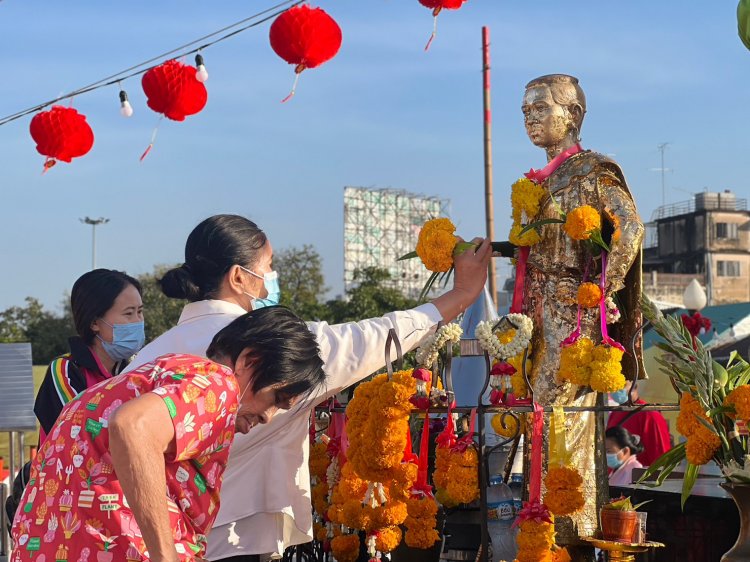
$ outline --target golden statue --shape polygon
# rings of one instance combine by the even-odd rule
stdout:
[[[522,107],[527,134],[533,143],[547,152],[548,166],[542,170],[531,171],[527,176],[541,184],[546,192],[534,221],[560,218],[560,211],[567,213],[583,204],[593,207],[602,215],[602,235],[610,247],[606,272],[605,296],[613,296],[616,292],[622,317],[612,328],[610,335],[627,349],[623,362],[623,374],[629,379],[643,373],[639,341],[640,254],[644,228],[619,166],[606,156],[582,149],[579,143],[579,134],[586,110],[585,96],[575,77],[557,74],[536,78],[527,84]],[[558,381],[561,344],[577,327],[577,289],[584,280],[596,281],[601,272],[601,261],[592,258],[590,244],[570,239],[559,224],[547,224],[539,229],[540,241],[529,248],[524,287],[523,311],[533,319],[531,383],[536,401],[543,406],[596,406],[597,394],[589,389]],[[582,511],[570,517],[557,517],[558,545],[575,545],[577,537],[592,536],[598,526],[598,507],[608,492],[603,447],[597,442],[595,413],[566,414],[567,443],[572,454],[571,463],[583,475],[585,504]],[[583,310],[581,317],[581,334],[598,343],[602,342],[599,308]],[[591,548],[574,546],[571,551],[574,560],[592,560]],[[543,449],[547,454],[549,439],[549,424],[545,424]]]

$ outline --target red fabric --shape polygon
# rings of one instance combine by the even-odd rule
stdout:
[[[73,158],[82,156],[89,152],[94,142],[94,133],[86,121],[86,116],[69,107],[54,106],[49,110],[38,113],[32,119],[30,125],[30,133],[33,139],[37,144],[36,148],[39,153],[50,158],[70,163]]]
[[[449,9],[456,10],[461,8],[464,2],[468,0],[419,0],[420,4],[426,7],[434,10],[445,9]]]
[[[315,68],[333,58],[339,51],[342,41],[342,32],[336,21],[320,8],[312,8],[305,3],[288,9],[276,18],[270,28],[269,37],[272,48],[276,54],[290,64],[297,65],[296,73],[300,72],[307,68]]]
[[[199,82],[195,77],[196,71],[195,67],[184,64],[175,60],[170,60],[147,71],[142,78],[142,86],[147,98],[147,106],[156,112],[164,114],[167,118],[177,121],[183,121],[188,116],[200,112],[205,106],[207,102],[207,91],[203,83]]]
[[[205,359],[188,355],[166,355],[131,372],[117,376],[90,387],[66,405],[31,467],[30,480],[24,492],[11,533],[17,547],[12,556],[14,562],[56,560],[109,562],[126,560],[137,562],[148,560],[141,532],[127,503],[113,466],[109,448],[108,421],[117,408],[140,395],[151,392],[161,398],[170,414],[175,432],[175,451],[165,456],[166,498],[175,546],[181,561],[200,559],[205,551],[205,539],[218,512],[221,481],[235,431],[234,421],[238,405],[238,387],[231,369]]]
[[[639,435],[644,449],[637,457],[638,461],[644,466],[649,466],[659,457],[670,449],[670,434],[668,424],[663,415],[657,411],[643,411],[633,415],[621,425],[633,435]],[[629,413],[616,411],[611,413],[608,423],[607,428],[617,426]],[[635,404],[646,404],[646,402],[639,399]]]

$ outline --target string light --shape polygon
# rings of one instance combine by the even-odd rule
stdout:
[[[120,90],[119,95],[120,100],[121,104],[120,112],[123,117],[131,117],[133,114],[133,109],[130,103],[129,103],[127,94],[124,90]]]
[[[0,118],[0,125],[3,125],[39,111],[58,102],[102,88],[113,85],[132,77],[140,75],[170,58],[178,58],[198,52],[275,18],[289,8],[302,4],[305,0],[285,0],[273,6],[202,37],[159,55],[92,83],[67,93],[62,94],[55,98]],[[208,42],[204,42],[214,37],[218,37]]]
[[[209,76],[204,64],[204,60],[201,54],[197,53],[195,59],[196,67],[197,69],[196,74],[196,78],[199,82],[203,83],[207,81]]]

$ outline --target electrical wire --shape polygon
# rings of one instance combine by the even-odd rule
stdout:
[[[194,40],[113,74],[55,98],[0,118],[0,126],[41,110],[55,103],[102,88],[107,87],[146,72],[159,64],[165,59],[183,57],[200,51],[237,35],[247,30],[258,26],[276,17],[288,9],[304,2],[306,0],[285,0],[273,6]]]

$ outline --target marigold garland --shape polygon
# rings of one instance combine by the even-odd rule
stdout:
[[[581,487],[584,482],[579,472],[575,468],[564,466],[554,466],[549,468],[544,481],[545,482],[546,492],[544,498],[544,503],[552,514],[558,516],[563,516],[575,513],[583,507],[585,501]]]
[[[478,479],[478,456],[475,447],[469,447],[464,451],[455,451],[447,447],[439,445],[436,450],[435,472],[433,474],[433,481],[437,489],[436,499],[446,507],[452,507],[462,503],[471,503],[479,497]]]
[[[588,386],[591,374],[590,364],[592,360],[592,353],[595,346],[593,342],[590,338],[584,336],[575,341],[573,344],[562,348],[560,357],[559,378],[562,381],[567,381],[580,386]]]
[[[447,272],[453,266],[453,253],[457,240],[454,233],[456,228],[448,218],[438,218],[427,221],[420,231],[416,248],[416,252],[427,269],[434,272]]]
[[[723,402],[724,406],[733,408],[736,414],[730,417],[735,418],[746,421],[750,420],[750,385],[741,385],[732,390],[726,397]]]
[[[337,562],[356,562],[359,556],[360,544],[358,535],[354,534],[335,536],[331,541],[331,550]]]
[[[538,562],[544,560],[551,560],[552,553],[551,550],[554,544],[554,539],[555,535],[554,524],[542,521],[538,522],[532,519],[523,521],[520,525],[520,530],[516,537],[516,541],[518,546],[517,562]]]
[[[626,381],[622,371],[621,363],[623,352],[616,347],[605,345],[594,345],[593,341],[586,337],[581,337],[572,344],[562,348],[558,376],[560,381],[567,381],[580,386],[589,386],[596,392],[612,392],[622,389],[625,385]]]
[[[439,534],[435,528],[437,524],[436,514],[438,510],[438,506],[434,498],[427,496],[421,497],[412,497],[407,502],[408,515],[404,522],[407,529],[404,539],[407,545],[412,548],[427,549],[432,547],[439,539]]]
[[[566,217],[566,221],[563,228],[570,238],[577,240],[588,240],[593,232],[601,229],[601,217],[598,211],[594,208],[588,205],[584,205],[576,208],[569,212]]]
[[[584,308],[592,308],[598,306],[600,302],[602,293],[600,288],[597,284],[589,282],[584,282],[579,287],[577,293],[577,303]]]
[[[512,212],[511,216],[513,223],[509,235],[509,241],[517,246],[531,246],[536,244],[542,239],[536,229],[530,229],[522,235],[520,234],[524,227],[535,218],[539,211],[542,199],[546,192],[542,186],[524,177],[515,182],[511,188],[511,200]]]

